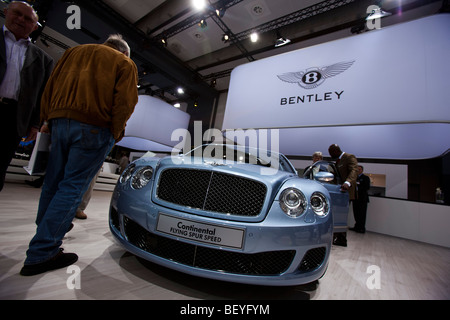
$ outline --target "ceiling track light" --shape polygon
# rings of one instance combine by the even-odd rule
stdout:
[[[384,11],[380,7],[374,6],[375,7],[372,11],[366,18],[367,21],[378,19],[392,15],[392,13]]]
[[[192,0],[192,5],[196,10],[201,11],[205,9],[207,5],[207,4],[206,0]]]
[[[292,40],[282,37],[280,38],[278,38],[275,43],[275,47],[280,47],[290,43],[291,41]]]
[[[200,28],[205,29],[207,26],[206,20],[204,19],[203,19],[199,22],[198,26],[199,24]]]
[[[280,33],[277,30],[276,35],[277,33],[277,38],[275,42],[275,47],[278,47],[283,46],[290,43],[291,41],[292,40],[282,37]]]
[[[223,34],[222,39],[223,42],[228,43],[226,42],[230,41],[230,35],[228,34]]]
[[[216,9],[216,14],[219,18],[223,18],[224,15],[226,10],[225,8],[219,8],[221,9]]]

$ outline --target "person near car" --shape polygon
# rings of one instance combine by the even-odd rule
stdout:
[[[328,149],[329,153],[331,157],[336,163],[336,167],[343,181],[340,189],[344,192],[348,192],[350,202],[356,198],[356,182],[358,174],[358,162],[356,157],[352,154],[344,152],[341,149],[338,144],[332,144]],[[333,235],[333,244],[341,246],[347,246],[347,237],[346,232],[338,232]]]
[[[129,159],[126,153],[124,152],[123,152],[119,162],[119,174],[122,174],[124,170],[125,170],[129,163]]]
[[[365,229],[367,210],[368,205],[369,201],[369,197],[368,192],[370,188],[370,178],[364,174],[364,167],[358,164],[358,171],[359,173],[356,182],[356,187],[357,191],[356,193],[356,197],[353,201],[353,210],[355,222],[355,226],[349,229],[359,233],[365,233]]]
[[[312,158],[313,164],[318,161],[324,160],[323,159],[323,155],[321,151],[317,151],[313,153]]]
[[[74,253],[64,253],[61,247],[63,237],[71,227],[74,216],[83,196],[114,144],[122,139],[127,121],[133,112],[138,100],[137,84],[138,80],[136,64],[130,59],[130,49],[126,41],[119,35],[112,35],[102,44],[87,44],[77,46],[66,51],[55,67],[45,88],[41,103],[41,119],[44,123],[40,132],[51,132],[51,147],[47,171],[41,193],[36,220],[37,227],[35,235],[30,241],[21,275],[28,276],[68,266],[76,262],[79,257]]]
[[[313,153],[312,158],[312,165],[309,166],[304,169],[304,173],[307,175],[309,175],[317,173],[319,171],[320,167],[317,167],[315,172],[311,172],[312,168],[313,170],[314,164],[318,161],[324,160],[323,159],[323,154],[321,151],[317,151]]]
[[[35,11],[28,3],[20,1],[13,1],[4,9],[5,17],[4,27],[0,31],[0,106],[2,114],[2,124],[0,128],[0,192],[3,188],[7,170],[22,137],[26,137],[26,142],[35,140],[41,124],[39,116],[41,95],[53,68],[53,60],[49,55],[32,43],[29,35],[38,28],[38,16]]]

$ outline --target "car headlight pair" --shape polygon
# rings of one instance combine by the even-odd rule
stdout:
[[[304,194],[299,190],[295,188],[286,188],[281,194],[279,203],[281,208],[288,216],[293,217],[297,217],[304,213],[307,209],[308,203]],[[311,196],[310,200],[311,208],[315,214],[322,217],[326,216],[329,212],[330,207],[328,200],[325,195],[319,192],[314,192]]]
[[[140,189],[146,186],[150,181],[152,177],[153,173],[153,168],[149,166],[145,166],[137,169],[135,165],[131,164],[123,173],[119,180],[120,183],[124,183],[131,179],[131,186],[135,189]]]

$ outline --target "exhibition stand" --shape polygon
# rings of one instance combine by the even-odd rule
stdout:
[[[370,197],[370,201],[368,205],[366,226],[366,230],[370,232],[374,232],[431,244],[450,248],[450,234],[447,227],[450,226],[450,207],[446,205],[418,202],[401,199],[378,197]],[[350,205],[348,224],[349,227],[354,226],[353,212]]]

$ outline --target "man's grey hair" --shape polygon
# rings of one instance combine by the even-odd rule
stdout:
[[[123,39],[122,35],[118,34],[113,34],[108,37],[108,38],[104,43],[104,45],[106,45],[115,49],[121,52],[127,56],[128,57],[130,57],[130,48],[127,42]]]

